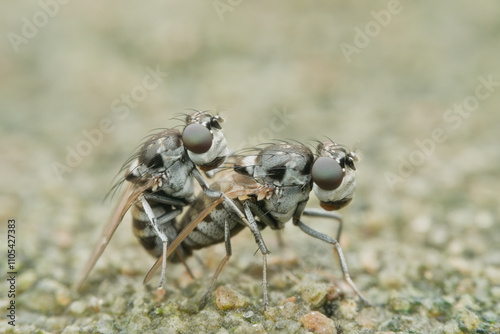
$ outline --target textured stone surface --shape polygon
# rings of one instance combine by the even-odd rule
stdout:
[[[500,232],[498,194],[500,187],[500,116],[499,7],[497,1],[400,1],[398,7],[387,1],[281,1],[277,2],[221,1],[232,8],[221,7],[219,0],[187,5],[182,1],[114,1],[105,3],[69,1],[46,15],[43,4],[60,2],[0,2],[0,27],[3,34],[0,50],[0,205],[2,254],[5,254],[6,221],[15,217],[17,224],[17,331],[23,333],[122,333],[138,331],[164,333],[307,333],[301,319],[312,312],[321,312],[343,333],[403,332],[426,333],[491,333],[500,332]],[[243,231],[233,239],[233,255],[214,286],[237,290],[249,304],[234,310],[219,310],[213,295],[203,310],[198,303],[225,252],[223,244],[197,252],[203,266],[194,257],[187,260],[197,279],[192,280],[182,265],[169,265],[165,297],[156,296],[157,277],[146,287],[141,280],[154,261],[134,240],[128,215],[89,277],[82,293],[71,290],[120,195],[102,202],[122,164],[150,129],[179,126],[175,116],[191,108],[218,111],[225,117],[224,129],[231,151],[276,139],[292,139],[315,145],[310,139],[328,138],[360,149],[357,195],[350,206],[342,210],[344,222],[341,242],[352,278],[374,306],[361,308],[343,277],[333,248],[303,234],[290,223],[280,235],[282,247],[274,230],[262,231],[269,249],[269,309],[263,312],[261,258],[250,232]],[[304,222],[329,235],[336,235],[337,222],[304,216]],[[151,91],[142,89],[146,75],[157,69],[168,74]],[[0,281],[0,309],[8,306],[7,281]],[[13,332],[1,312],[0,332]],[[24,38],[16,49],[11,46],[12,33]],[[341,49],[348,44],[355,49],[347,58]],[[67,167],[55,173],[54,161]],[[0,261],[0,272],[6,272],[4,257]],[[313,195],[309,207],[319,207]],[[492,85],[478,87],[491,77]]]

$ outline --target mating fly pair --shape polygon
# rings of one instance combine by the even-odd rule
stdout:
[[[353,199],[355,187],[355,169],[356,155],[347,149],[332,142],[319,143],[315,157],[308,147],[300,144],[282,143],[274,144],[259,150],[254,154],[235,158],[232,166],[219,174],[216,181],[209,187],[196,167],[206,171],[211,170],[221,165],[227,155],[226,142],[222,134],[218,116],[213,117],[202,111],[187,117],[183,133],[173,129],[168,129],[149,138],[138,153],[129,160],[124,180],[130,182],[121,201],[89,261],[77,286],[80,287],[101,254],[127,211],[131,206],[135,234],[145,249],[158,259],[144,280],[149,281],[156,270],[163,268],[159,287],[163,287],[167,260],[184,262],[185,258],[191,255],[193,250],[224,242],[226,247],[226,253],[215,273],[205,297],[209,295],[217,277],[231,256],[230,238],[246,226],[250,228],[263,256],[263,291],[264,307],[267,307],[267,256],[269,252],[260,233],[262,228],[282,229],[289,219],[306,234],[333,245],[338,254],[345,279],[363,302],[368,303],[349,276],[343,253],[337,241],[340,235],[341,224],[336,239],[313,229],[301,221],[302,215],[327,217],[341,221],[339,215],[327,211],[340,209]],[[312,189],[326,211],[305,209]],[[201,185],[204,192],[195,199],[193,178]],[[189,207],[181,220],[175,220],[185,206]]]
[[[316,216],[337,219],[341,224],[340,215],[328,211],[339,209],[347,205],[353,198],[356,184],[355,171],[355,163],[358,159],[354,153],[345,148],[330,141],[318,144],[316,156],[304,145],[284,142],[270,145],[251,155],[236,157],[231,169],[223,171],[211,188],[222,191],[244,213],[251,226],[258,226],[259,231],[267,227],[278,230],[284,228],[284,224],[290,220],[305,233],[315,238],[333,245],[338,255],[345,280],[365,304],[369,303],[350,278],[344,256],[338,241],[342,225],[340,224],[336,239],[313,229],[302,221],[302,216]],[[245,225],[241,219],[223,198],[216,199],[200,194],[181,219],[175,223],[178,236],[169,246],[167,257],[176,251],[189,256],[193,250],[224,242],[226,249],[226,255],[220,263],[213,277],[209,288],[202,301],[210,294],[217,277],[231,256],[231,237],[243,229]],[[267,264],[266,257],[269,253],[260,233],[252,231],[261,251],[264,256],[263,267],[263,299],[265,308],[268,302],[267,291]],[[306,208],[310,193],[313,189],[325,211]],[[156,270],[164,260],[160,257],[145,278],[145,282],[149,281]]]

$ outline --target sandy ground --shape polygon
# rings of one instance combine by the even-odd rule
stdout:
[[[111,1],[104,3],[49,1],[0,4],[0,27],[3,37],[0,52],[1,230],[2,249],[0,295],[0,332],[41,333],[252,333],[305,333],[310,329],[320,333],[500,333],[500,237],[498,195],[500,188],[500,112],[500,23],[500,8],[496,1],[387,2],[383,1],[256,2],[220,0],[202,4],[179,1],[154,1],[143,4],[132,1]],[[181,265],[170,267],[165,299],[156,299],[154,286],[142,286],[142,279],[153,262],[133,237],[128,216],[90,276],[87,287],[80,294],[70,290],[117,201],[102,201],[122,163],[151,129],[180,125],[170,118],[191,108],[211,110],[225,116],[224,131],[232,149],[257,145],[273,138],[305,141],[327,137],[360,150],[364,157],[358,166],[358,189],[355,201],[343,211],[345,227],[341,242],[354,280],[374,305],[362,308],[344,281],[332,250],[288,225],[282,236],[284,247],[279,246],[274,231],[262,232],[272,252],[269,261],[270,309],[262,311],[260,260],[249,232],[244,230],[233,242],[233,257],[218,280],[218,293],[202,311],[197,304],[225,250],[221,245],[197,252],[201,261],[189,260],[197,279],[191,280]],[[15,261],[12,271],[7,264],[8,219],[15,219]],[[311,219],[309,224],[333,236],[337,226],[326,219]],[[214,301],[224,293],[240,297],[227,302],[236,309],[224,310]],[[11,301],[15,301],[15,327],[8,325]],[[9,297],[11,270],[15,280],[15,297]],[[312,197],[310,207],[318,206]]]

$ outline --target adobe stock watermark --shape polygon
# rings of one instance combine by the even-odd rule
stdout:
[[[370,13],[373,19],[365,24],[364,30],[357,26],[354,27],[353,45],[346,42],[340,43],[339,47],[347,62],[351,63],[353,54],[359,55],[362,49],[367,48],[373,39],[380,35],[381,31],[390,24],[394,15],[400,14],[403,10],[403,6],[399,0],[388,0],[387,9],[384,9],[377,11],[372,10]]]
[[[275,108],[271,111],[271,117],[267,127],[263,127],[256,135],[250,136],[245,140],[239,143],[235,150],[240,150],[244,148],[254,147],[260,144],[268,142],[276,138],[278,133],[282,132],[292,121],[297,115],[287,112],[286,106],[281,109]]]
[[[213,0],[212,4],[218,16],[221,21],[224,21],[224,16],[226,12],[231,12],[244,1],[242,0]]]
[[[70,2],[70,0],[40,0],[38,4],[40,8],[30,17],[23,16],[21,19],[22,25],[20,33],[10,32],[6,35],[15,53],[18,53],[21,45],[25,45],[29,43],[29,41],[36,37],[40,29],[44,28],[48,23],[50,19],[55,17],[60,11],[60,7]]]
[[[136,109],[140,102],[144,101],[150,92],[158,87],[168,75],[168,72],[163,72],[157,64],[155,69],[147,66],[145,70],[147,73],[143,78],[141,84],[135,86],[127,93],[123,93],[120,97],[113,100],[110,105],[110,112],[108,116],[101,119],[96,128],[89,129],[83,129],[81,132],[83,138],[73,147],[69,145],[65,146],[66,153],[65,164],[54,160],[52,163],[52,168],[58,180],[63,182],[63,177],[66,173],[70,173],[82,163],[84,157],[89,156],[92,152],[94,148],[101,144],[106,134],[110,134],[115,130],[117,122],[125,120],[129,115],[131,110]]]
[[[444,143],[448,138],[451,132],[458,129],[466,119],[470,118],[475,111],[479,108],[481,101],[484,101],[490,97],[500,85],[500,82],[494,81],[493,75],[483,76],[478,77],[479,82],[475,88],[474,95],[469,95],[459,103],[455,103],[452,108],[446,109],[443,115],[444,126],[434,128],[426,138],[413,140],[416,148],[410,152],[407,156],[400,156],[396,172],[385,171],[384,178],[392,191],[398,183],[403,183],[416,172],[417,167],[422,166],[435,151],[438,144]]]

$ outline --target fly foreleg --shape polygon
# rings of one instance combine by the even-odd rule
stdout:
[[[158,222],[151,207],[148,202],[144,196],[142,196],[141,201],[143,207],[145,212],[148,217],[152,227],[156,234],[162,241],[163,253],[164,255],[167,253],[168,239],[166,235],[159,229]],[[164,285],[166,269],[166,263],[167,257],[163,256],[162,263],[162,270],[160,282],[157,289],[163,289]],[[180,212],[176,214],[177,216]]]
[[[342,215],[336,212],[329,212],[321,209],[311,208],[306,208],[303,212],[303,214],[308,216],[315,217],[330,218],[338,221],[339,225],[337,232],[336,240],[339,241],[340,239],[341,234],[343,226],[343,224]]]
[[[371,305],[369,301],[368,301],[357,287],[350,277],[344,255],[342,250],[338,241],[333,238],[314,229],[303,223],[300,219],[294,218],[293,223],[297,226],[304,232],[309,235],[315,238],[323,241],[333,245],[338,255],[343,273],[344,278],[365,305]]]
[[[230,228],[227,216],[224,222],[224,238],[226,254],[218,266],[216,271],[213,276],[208,289],[201,299],[200,304],[201,309],[205,306],[208,296],[210,296],[217,278],[224,267],[229,260],[232,254],[232,251],[230,239],[231,237],[230,232]]]
[[[255,240],[259,247],[262,253],[263,259],[263,281],[262,285],[263,293],[263,298],[264,310],[266,310],[268,303],[267,280],[267,255],[270,253],[267,248],[262,237],[259,229],[254,217],[248,201],[245,201],[243,204],[245,212],[251,225],[251,229],[254,235]]]
[[[194,177],[198,182],[202,188],[203,192],[208,196],[212,198],[223,198],[225,203],[233,213],[237,215],[241,221],[243,221],[246,226],[252,229],[251,225],[247,218],[235,204],[232,200],[227,197],[223,192],[211,189],[199,171],[195,168],[192,173]],[[263,250],[261,247],[261,251]]]

